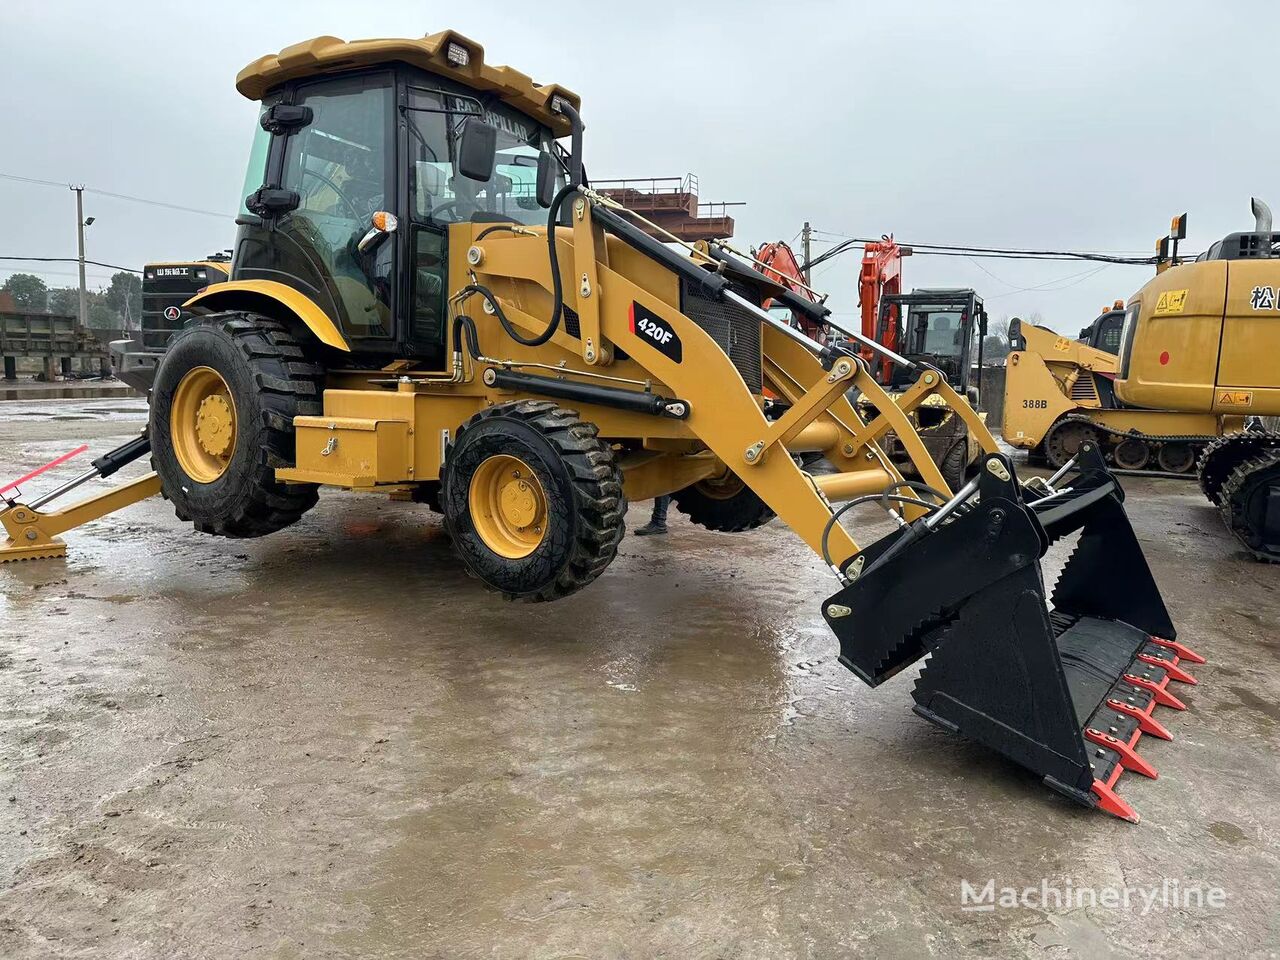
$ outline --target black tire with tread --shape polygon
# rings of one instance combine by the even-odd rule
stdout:
[[[292,525],[318,501],[316,484],[285,484],[275,479],[275,469],[295,463],[294,416],[322,413],[324,369],[309,359],[301,343],[285,324],[250,312],[236,311],[208,315],[202,322],[180,332],[171,341],[157,369],[151,396],[149,426],[152,443],[152,466],[160,476],[163,495],[173,503],[177,516],[202,532],[232,538],[260,537]],[[218,371],[230,388],[236,407],[236,442],[225,473],[210,483],[199,483],[187,476],[174,453],[170,438],[170,413],[173,390],[188,371],[197,366],[208,366]]]
[[[672,494],[674,505],[695,524],[716,532],[741,532],[757,528],[771,521],[777,514],[744,483],[739,480],[741,487],[728,496],[716,496],[702,480]]]
[[[967,443],[962,440],[951,447],[939,465],[940,470],[947,485],[953,493],[959,491],[965,484],[968,465],[968,452]]]
[[[523,400],[489,407],[463,423],[446,452],[439,498],[446,527],[469,573],[510,599],[545,602],[565,597],[592,583],[613,560],[625,530],[626,502],[623,495],[621,470],[613,450],[599,438],[596,426],[580,419],[578,414],[548,401]],[[547,501],[547,533],[532,554],[518,559],[505,558],[490,550],[475,529],[469,507],[470,480],[479,464],[496,453],[523,459],[536,474]]]

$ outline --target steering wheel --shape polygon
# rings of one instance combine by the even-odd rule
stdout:
[[[311,176],[322,181],[327,186],[332,189],[337,197],[353,215],[353,219],[360,221],[365,219],[355,205],[337,185],[327,176],[316,171],[304,168],[302,172],[304,177]]]
[[[451,200],[443,203],[433,208],[430,212],[429,217],[433,220],[443,219],[439,216],[444,212],[449,211],[454,214],[452,220],[457,220],[457,200]]]

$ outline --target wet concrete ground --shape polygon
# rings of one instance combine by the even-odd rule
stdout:
[[[1177,740],[1142,742],[1161,779],[1123,778],[1122,792],[1144,816],[1137,827],[1074,807],[1010,764],[913,716],[907,674],[871,691],[840,666],[817,609],[832,587],[819,559],[780,526],[739,535],[714,535],[677,519],[667,540],[627,538],[613,568],[584,593],[553,605],[511,606],[485,591],[456,565],[438,519],[423,508],[329,492],[298,527],[259,541],[223,541],[194,534],[157,498],[70,534],[68,560],[0,566],[0,957],[568,957],[1273,956],[1280,947],[1279,569],[1249,562],[1189,482],[1126,480],[1131,515],[1184,639],[1209,657],[1183,714],[1161,711]],[[96,455],[142,427],[142,401],[114,400],[0,404],[0,477],[12,478],[87,439]],[[997,888],[1223,887],[1227,903],[1113,907],[1046,904],[978,912],[961,910],[961,881],[980,888],[991,879]],[[886,529],[872,511],[854,518],[868,540]]]

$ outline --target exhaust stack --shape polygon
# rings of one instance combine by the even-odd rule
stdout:
[[[1255,232],[1262,234],[1268,234],[1272,232],[1273,219],[1271,210],[1265,202],[1255,196],[1251,201],[1251,210],[1255,218]]]

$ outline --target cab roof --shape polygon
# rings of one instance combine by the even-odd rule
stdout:
[[[348,42],[332,36],[323,36],[286,47],[278,53],[263,56],[240,71],[236,79],[236,90],[251,100],[260,100],[271,89],[287,81],[389,63],[403,62],[441,76],[452,78],[478,91],[495,93],[502,101],[552,128],[558,137],[570,133],[569,119],[551,110],[552,96],[562,97],[577,109],[581,105],[578,95],[556,84],[536,84],[526,75],[509,66],[485,64],[483,46],[451,29],[417,39],[368,39]],[[459,66],[447,60],[447,49],[451,43],[463,46],[469,55],[467,65]]]

